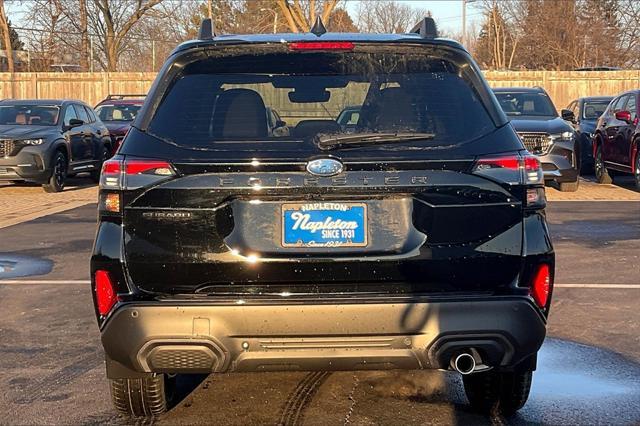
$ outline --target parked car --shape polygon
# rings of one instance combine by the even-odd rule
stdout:
[[[569,104],[566,109],[571,111],[574,116],[572,124],[576,132],[580,162],[580,170],[582,174],[593,173],[594,160],[593,153],[593,146],[592,142],[597,121],[609,104],[613,97],[607,96],[601,96],[599,97],[584,97],[576,99]]]
[[[595,164],[595,174],[599,183],[612,183],[612,172],[634,175],[636,188],[640,189],[640,131],[639,118],[640,90],[633,90],[621,94],[614,98],[598,120],[593,140]]]
[[[96,183],[99,179],[101,165],[111,154],[111,142],[108,130],[88,105],[76,100],[1,100],[0,105],[0,180],[18,182],[24,181],[42,184],[46,193],[63,191],[67,175],[83,172],[89,172]]]
[[[138,113],[144,102],[145,95],[139,94],[119,94],[115,95],[109,95],[95,107],[96,114],[109,130],[112,142],[112,154],[114,154],[120,145],[130,126]]]
[[[561,191],[573,192],[578,189],[579,182],[578,178],[580,166],[579,147],[575,132],[569,122],[574,120],[573,114],[567,110],[562,110],[562,116],[559,116],[552,101],[544,89],[537,87],[532,88],[495,88],[494,92],[502,108],[510,119],[512,125],[519,135],[528,151],[537,156],[541,163],[546,184],[556,183]]]
[[[199,40],[182,44],[170,55],[116,156],[103,165],[99,198],[99,221],[91,264],[92,289],[113,401],[118,411],[133,416],[154,416],[170,408],[176,374],[249,371],[396,369],[440,369],[460,372],[471,406],[484,412],[513,413],[526,403],[538,351],[544,339],[553,283],[554,253],[544,216],[545,188],[539,160],[527,152],[468,52],[457,42],[436,37],[434,20],[427,18],[408,35],[325,33],[317,23],[308,34],[210,35],[210,21],[205,19]],[[288,136],[268,133],[265,99],[284,114],[282,118],[306,116]],[[352,131],[341,131],[332,111],[362,103],[358,126]]]

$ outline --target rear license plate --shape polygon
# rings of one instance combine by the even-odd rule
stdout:
[[[282,247],[365,247],[367,243],[367,207],[365,203],[351,203],[324,202],[320,203],[294,203],[282,205]]]

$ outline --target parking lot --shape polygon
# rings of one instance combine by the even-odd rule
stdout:
[[[183,378],[178,382],[181,401],[170,413],[156,420],[161,424],[335,424],[546,423],[558,424],[593,423],[637,424],[640,420],[640,314],[637,308],[640,298],[640,194],[632,189],[632,180],[623,180],[613,185],[598,185],[586,179],[577,193],[563,193],[548,189],[548,216],[557,256],[557,276],[547,341],[542,350],[529,404],[514,418],[487,419],[473,414],[467,406],[458,375],[441,372],[422,372],[252,373]],[[0,186],[0,279],[0,336],[0,412],[6,413],[0,423],[27,424],[125,423],[112,410],[88,283],[88,264],[95,227],[95,187],[86,179],[72,179],[69,188],[60,194],[45,194],[36,186]]]

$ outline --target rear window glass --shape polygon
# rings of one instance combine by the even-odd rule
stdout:
[[[594,120],[598,119],[602,115],[606,109],[610,102],[609,100],[595,100],[591,101],[585,101],[583,109],[583,119]]]
[[[371,51],[294,53],[283,52],[251,55],[225,56],[201,60],[185,67],[170,87],[152,118],[147,130],[153,135],[184,147],[220,149],[215,144],[241,141],[296,143],[311,142],[319,136],[379,132],[407,133],[416,132],[432,134],[432,139],[411,143],[459,143],[472,140],[493,131],[496,127],[478,93],[485,88],[464,58],[451,53],[436,56],[433,49],[420,55],[420,47],[413,46],[409,49],[370,48]],[[270,110],[279,112],[280,120],[275,123],[268,118]]]
[[[497,92],[495,94],[498,101],[504,112],[509,116],[548,116],[553,117],[557,116],[557,112],[550,98],[545,93],[525,92]]]

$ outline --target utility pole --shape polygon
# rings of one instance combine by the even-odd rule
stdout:
[[[472,3],[478,0],[462,0],[462,42],[463,46],[467,47],[467,32],[466,11],[466,7],[468,3]]]
[[[208,14],[209,20],[210,18],[213,24],[213,3],[212,5],[213,0],[208,0],[207,2],[208,10]]]

